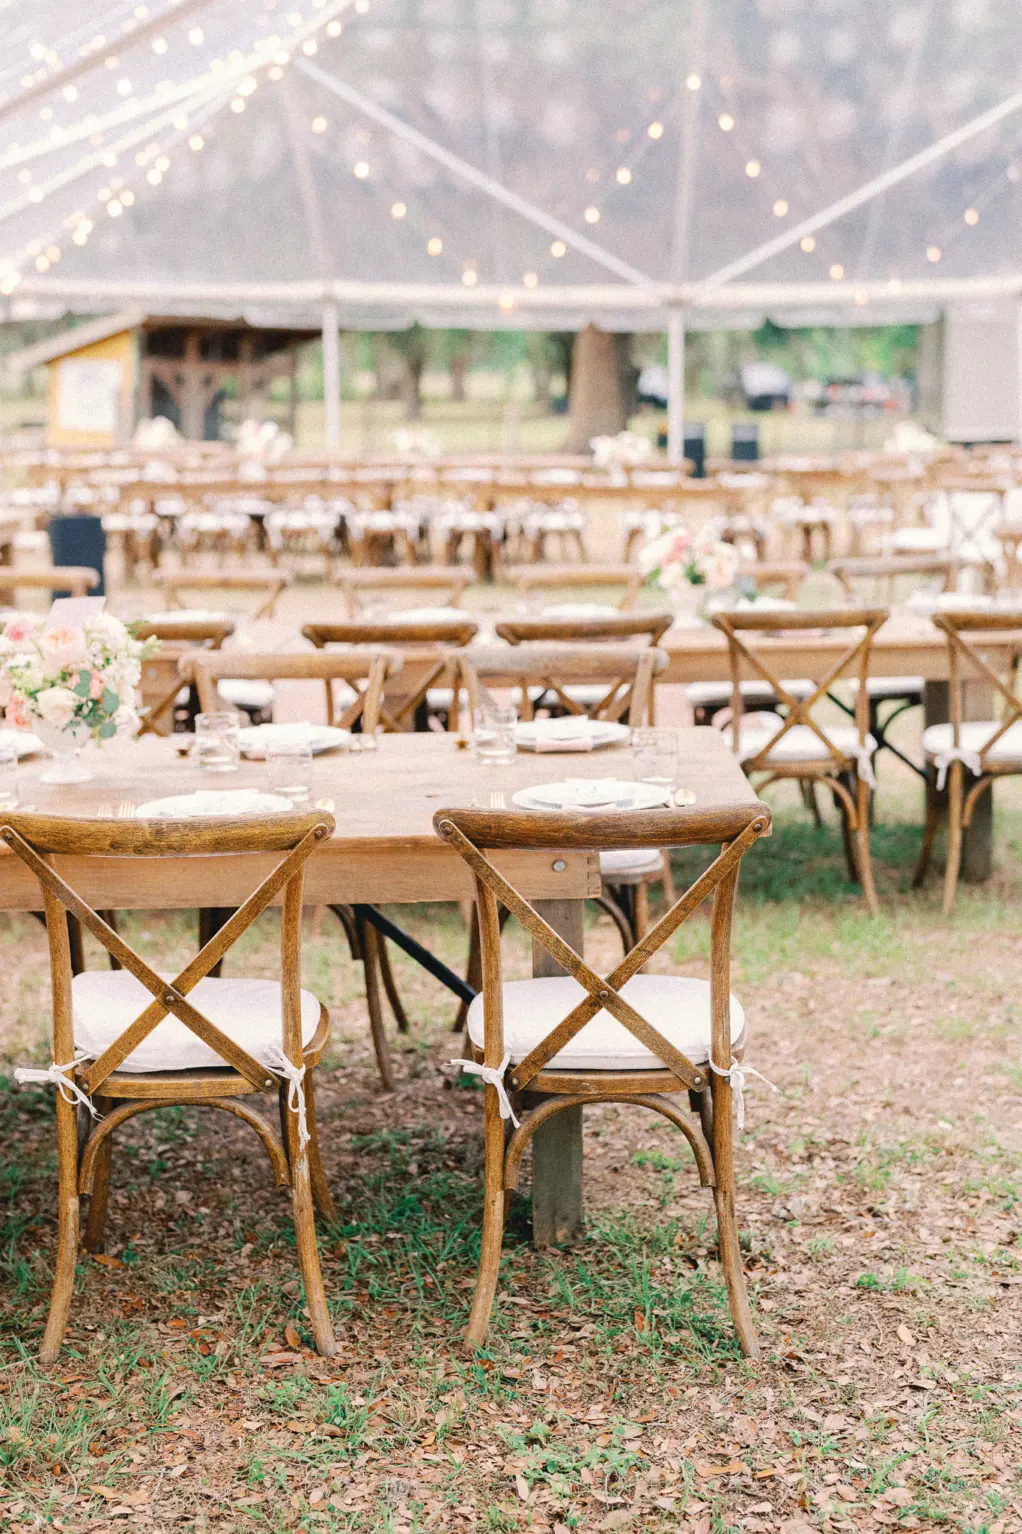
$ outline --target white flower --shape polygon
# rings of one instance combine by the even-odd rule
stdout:
[[[134,736],[139,730],[141,723],[139,716],[133,707],[123,704],[116,709],[113,720],[118,738],[129,738]]]
[[[81,627],[73,625],[46,629],[40,638],[39,645],[44,661],[58,671],[84,665],[87,655],[85,634]]]
[[[34,708],[46,723],[62,728],[69,724],[73,717],[78,698],[71,690],[59,685],[42,690],[34,700]]]

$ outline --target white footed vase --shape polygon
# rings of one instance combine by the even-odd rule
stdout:
[[[78,753],[91,736],[87,726],[77,722],[62,728],[32,716],[32,729],[46,747],[54,752],[54,762],[40,774],[40,782],[48,784],[72,784],[90,781],[94,775],[78,758]]]

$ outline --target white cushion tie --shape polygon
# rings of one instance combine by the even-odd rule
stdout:
[[[73,1072],[76,1066],[92,1056],[82,1052],[77,1052],[73,1061],[63,1065],[52,1061],[46,1069],[19,1067],[14,1070],[14,1079],[20,1085],[54,1083],[65,1102],[71,1105],[78,1103],[85,1108],[93,1119],[101,1118],[88,1095],[74,1080]]]
[[[513,1109],[505,1087],[504,1076],[510,1062],[510,1052],[505,1052],[501,1066],[494,1068],[474,1061],[463,1059],[454,1059],[451,1063],[459,1066],[468,1074],[478,1075],[486,1084],[494,1087],[497,1093],[500,1116],[502,1120],[510,1119],[516,1128],[520,1127],[520,1122]]]
[[[280,1047],[275,1045],[267,1045],[262,1054],[262,1062],[272,1071],[288,1081],[287,1108],[297,1115],[299,1146],[303,1151],[310,1139],[307,1123],[306,1102],[303,1084],[306,1072],[306,1065],[297,1066],[288,1058]]]
[[[934,764],[937,770],[937,778],[936,785],[938,792],[944,790],[949,768],[952,762],[959,761],[978,777],[983,771],[980,751],[964,747],[952,745],[934,755]]]
[[[872,735],[868,735],[865,742],[857,748],[855,754],[857,775],[867,784],[871,791],[876,791],[877,784],[873,765],[873,754],[877,748],[877,744]]]
[[[711,1071],[729,1082],[734,1095],[737,1114],[737,1126],[740,1131],[744,1128],[745,1116],[745,1105],[744,1092],[747,1075],[754,1075],[764,1082],[774,1093],[780,1095],[780,1089],[755,1068],[747,1064],[743,1064],[733,1059],[729,1067],[725,1069],[718,1067],[710,1056],[708,1063]]]

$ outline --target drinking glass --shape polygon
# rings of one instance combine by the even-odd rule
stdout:
[[[195,740],[194,753],[205,770],[218,773],[228,773],[238,770],[240,759],[240,717],[236,712],[225,710],[198,714],[195,720]]]
[[[311,747],[306,741],[283,741],[267,746],[266,753],[270,791],[298,802],[308,799],[311,790],[313,755]]]
[[[632,730],[631,737],[634,773],[637,780],[673,787],[677,775],[678,757],[678,738],[675,730],[652,728],[637,728]]]
[[[517,713],[515,708],[484,704],[478,711],[475,718],[474,741],[476,759],[482,764],[489,766],[507,766],[514,763],[517,753],[516,733]]]
[[[0,745],[0,809],[7,810],[18,808],[19,800],[18,777],[18,757],[14,744],[3,741]]]

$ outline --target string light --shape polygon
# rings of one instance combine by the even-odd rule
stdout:
[[[317,53],[318,49],[318,44],[315,39],[309,37],[302,45],[302,51],[304,55],[311,57]]]
[[[567,252],[567,246],[562,240],[556,240],[551,244],[550,253],[554,258],[559,259],[565,256]]]
[[[690,73],[686,79],[686,87],[691,91],[696,91],[700,89],[701,85],[701,76],[697,73]]]
[[[616,173],[616,179],[619,184],[624,185],[630,184],[632,180],[632,171],[627,167],[620,167]]]
[[[522,280],[525,287],[531,289],[537,287],[539,283],[539,278],[537,272],[529,270],[525,272]]]
[[[21,273],[13,270],[4,274],[0,279],[0,291],[5,295],[9,295],[14,292],[21,280]]]
[[[353,172],[356,178],[362,180],[368,178],[370,171],[369,165],[364,161],[358,161],[353,168]]]
[[[326,32],[329,37],[335,38],[341,35],[343,28],[342,21],[335,19],[327,23]]]
[[[119,199],[113,198],[106,204],[106,210],[109,216],[115,218],[120,216],[123,210],[123,206]]]
[[[815,249],[816,243],[815,238],[810,235],[806,235],[800,241],[800,249],[806,253],[810,253]]]
[[[243,98],[239,97],[234,97],[230,103],[230,110],[238,115],[245,110],[245,102]]]
[[[979,212],[974,208],[970,207],[965,212],[963,216],[966,225],[975,226],[979,221]]]
[[[433,236],[427,243],[427,251],[430,256],[437,256],[441,254],[443,250],[443,242],[441,238]]]
[[[311,131],[315,134],[321,134],[326,131],[328,125],[326,117],[318,116],[311,121]]]
[[[123,77],[116,83],[116,90],[118,95],[125,97],[131,95],[132,89],[130,79]]]
[[[187,36],[189,43],[196,47],[201,45],[205,39],[205,35],[201,27],[194,27],[189,30]]]
[[[931,263],[935,264],[941,260],[942,254],[941,248],[935,245],[930,245],[927,249],[926,254],[927,260]]]
[[[584,211],[584,217],[586,222],[590,224],[595,224],[599,222],[601,216],[600,211],[597,207],[590,205]]]
[[[164,55],[168,50],[168,44],[167,39],[161,36],[154,39],[151,45],[153,52],[158,55]]]
[[[510,294],[505,293],[500,295],[498,302],[499,307],[503,312],[508,313],[513,312],[516,306],[514,297]]]
[[[829,275],[832,280],[837,281],[842,280],[845,274],[843,266],[839,263],[833,263],[829,269]]]
[[[718,119],[718,125],[721,130],[725,132],[729,132],[733,130],[735,123],[734,117],[727,113],[722,113]]]
[[[391,205],[391,216],[396,220],[404,219],[407,213],[407,208],[405,203],[401,201],[397,201]]]
[[[651,123],[647,129],[647,134],[650,139],[655,140],[659,140],[664,134],[664,124],[658,120]]]
[[[464,270],[462,274],[462,284],[470,287],[476,285],[478,278],[478,274],[474,268],[469,267]]]
[[[787,201],[783,199],[778,199],[774,202],[772,211],[775,216],[779,218],[785,217],[790,209]]]
[[[200,151],[204,146],[204,140],[202,135],[198,133],[194,133],[189,137],[188,142],[190,148],[196,152]]]
[[[761,165],[758,160],[752,159],[747,162],[745,166],[745,173],[749,178],[754,179],[758,177],[761,171]]]

